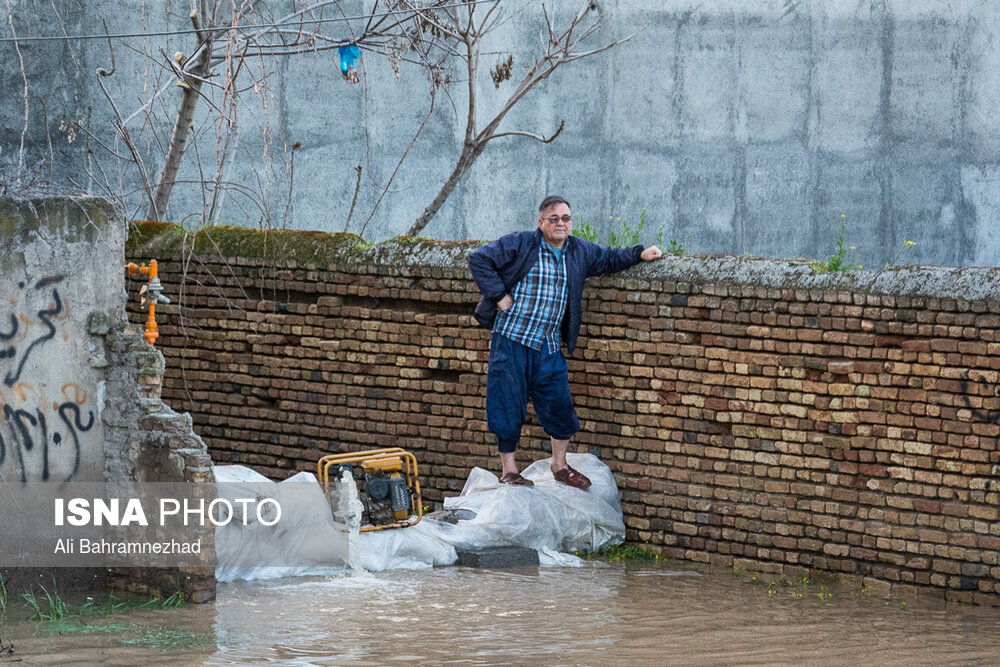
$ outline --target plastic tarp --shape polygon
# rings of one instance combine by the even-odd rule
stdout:
[[[281,520],[273,526],[265,526],[252,517],[245,526],[242,521],[235,521],[216,527],[215,544],[217,558],[216,577],[218,581],[248,580],[286,577],[310,574],[342,574],[349,571],[349,537],[345,520],[332,514],[325,495],[313,473],[301,472],[290,478],[277,483],[244,466],[214,466],[218,495],[232,501],[239,497],[274,497],[281,505]]]
[[[593,551],[624,541],[625,530],[617,486],[609,468],[592,454],[567,454],[569,464],[591,479],[593,485],[585,491],[565,485],[554,480],[549,469],[550,459],[535,462],[521,474],[535,483],[533,487],[501,485],[496,475],[480,468],[472,470],[460,495],[445,500],[445,514],[456,520],[452,523],[429,516],[416,525],[409,528],[360,533],[360,562],[365,570],[412,569],[452,564],[458,559],[454,548],[471,549],[498,546],[519,546],[536,549],[542,565],[577,565],[582,562],[571,553],[575,551]]]
[[[343,573],[347,566],[373,571],[396,569],[421,569],[454,564],[457,560],[456,550],[503,546],[519,546],[538,550],[540,564],[570,566],[583,564],[574,551],[593,551],[624,541],[625,531],[617,487],[611,470],[592,454],[567,454],[569,464],[592,480],[592,486],[585,491],[555,481],[549,469],[550,459],[535,462],[521,474],[535,483],[533,487],[501,485],[496,475],[480,468],[473,468],[460,495],[445,500],[445,510],[426,517],[412,527],[358,533],[361,506],[354,481],[347,473],[338,485],[333,513],[314,475],[304,472],[276,484],[284,515],[294,520],[282,523],[283,530],[277,531],[260,527],[222,526],[216,529],[216,546],[220,561],[215,574],[220,581],[283,577],[310,574]],[[216,466],[216,479],[227,494],[241,483],[252,486],[269,480],[243,466]],[[237,567],[226,563],[245,562],[248,555],[260,556],[260,562],[279,563],[293,555],[296,566]],[[280,491],[290,484],[312,484],[291,495]],[[345,568],[321,567],[338,557]],[[316,564],[303,565],[303,557]]]

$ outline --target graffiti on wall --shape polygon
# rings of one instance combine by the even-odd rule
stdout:
[[[69,481],[79,472],[83,447],[82,436],[94,428],[96,420],[94,411],[88,407],[93,401],[92,393],[66,376],[69,333],[66,326],[70,310],[58,291],[64,275],[44,277],[33,284],[18,283],[19,294],[9,300],[10,312],[0,315],[0,452],[0,471],[7,465],[13,465],[22,481]]]
[[[990,381],[990,379],[996,380],[996,373],[975,372],[970,369],[965,369],[961,374],[959,382],[961,392],[958,397],[959,404],[969,409],[974,420],[984,423],[1000,424],[1000,410],[979,407],[970,400],[970,396],[983,397],[1000,397],[1000,385]]]

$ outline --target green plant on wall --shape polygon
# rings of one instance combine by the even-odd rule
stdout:
[[[810,267],[814,273],[820,274],[858,270],[864,269],[859,262],[856,246],[846,246],[846,216],[842,214],[840,231],[834,252],[823,260],[810,262]],[[916,242],[906,240],[889,262],[884,265],[885,270],[897,265],[899,260],[912,248],[916,246]]]
[[[640,214],[638,224],[633,226],[627,218],[611,216],[607,218],[612,223],[608,234],[607,246],[618,248],[631,247],[640,243],[640,237],[646,223],[646,211],[644,207]],[[581,212],[577,212],[572,234],[582,239],[595,243],[600,243],[598,228],[588,223]],[[685,254],[684,244],[671,239],[668,245],[664,247],[663,232],[663,226],[660,224],[654,244],[661,248],[666,255],[681,256]]]
[[[850,246],[851,256],[848,260],[848,247],[846,247],[846,216],[842,214],[840,231],[834,252],[823,260],[811,262],[810,266],[814,273],[820,274],[859,270],[863,268],[857,261],[856,246]]]
[[[902,246],[888,263],[885,264],[884,268],[887,269],[894,267],[900,259],[914,247],[918,244],[909,240],[905,240]]]
[[[609,246],[617,248],[621,248],[630,247],[638,244],[640,235],[644,228],[645,224],[645,207],[641,211],[639,223],[636,227],[631,226],[627,219],[619,217],[614,221],[621,224],[621,229],[619,230],[612,227],[609,236]],[[611,215],[608,220],[612,219]]]
[[[664,244],[663,225],[661,224],[658,228],[658,232],[655,241],[655,245],[658,247],[667,255],[678,257],[685,255],[685,246],[680,242],[674,239],[670,239],[666,245]],[[690,236],[686,239],[690,242]]]
[[[661,248],[667,255],[676,256],[683,256],[685,253],[685,249],[684,245],[680,243],[675,240],[671,239],[667,247],[665,248]]]
[[[598,243],[598,236],[597,229],[592,225],[586,222],[581,212],[576,213],[577,221],[574,225],[572,232],[572,234],[584,240],[594,243]]]

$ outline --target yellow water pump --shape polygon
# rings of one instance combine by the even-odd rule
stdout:
[[[401,448],[387,448],[351,453],[328,455],[321,458],[317,465],[317,476],[332,507],[330,472],[332,468],[336,480],[347,470],[358,481],[364,482],[359,487],[364,509],[360,531],[371,531],[412,526],[419,522],[423,515],[417,463],[413,454]]]

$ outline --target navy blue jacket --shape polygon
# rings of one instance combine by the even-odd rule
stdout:
[[[515,287],[527,274],[537,261],[542,236],[540,228],[532,231],[513,232],[479,248],[468,257],[469,268],[483,296],[473,314],[482,327],[492,330],[498,309],[496,304],[506,295],[512,293]],[[568,301],[561,328],[561,336],[570,353],[574,350],[581,324],[582,296],[585,278],[618,272],[633,266],[641,261],[642,245],[622,249],[606,248],[570,235],[563,248],[566,255]]]

